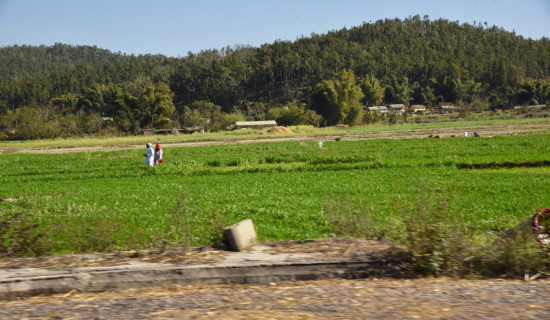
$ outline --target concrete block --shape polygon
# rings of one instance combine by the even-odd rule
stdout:
[[[224,236],[229,243],[232,249],[236,251],[241,251],[245,249],[249,246],[257,242],[257,237],[252,220],[250,219],[246,219],[224,230]]]

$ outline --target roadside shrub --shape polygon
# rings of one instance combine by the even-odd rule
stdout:
[[[483,271],[485,276],[519,276],[531,273],[545,273],[550,272],[550,252],[547,245],[547,238],[543,238],[540,243],[536,240],[536,236],[534,224],[534,218],[530,217],[517,226],[502,233],[497,241],[487,249],[483,259],[484,265]],[[538,219],[538,225],[539,235],[542,229],[542,234],[547,236],[548,225],[550,221],[550,215],[540,215]],[[541,250],[541,246],[544,242],[546,250]],[[540,213],[546,210],[540,210]]]
[[[0,207],[0,257],[17,256],[36,256],[50,253],[50,251],[45,249],[43,245],[36,245],[43,239],[43,234],[38,231],[39,224],[28,219],[31,211],[30,207],[27,203],[24,209],[15,213],[10,213]],[[0,202],[4,201],[0,197]]]
[[[503,233],[496,235],[490,232],[484,235],[474,232],[476,221],[465,221],[461,215],[451,214],[448,209],[448,198],[443,200],[438,204],[430,206],[427,198],[423,196],[419,200],[414,209],[407,212],[402,209],[405,225],[406,235],[404,243],[410,252],[409,260],[414,271],[426,275],[461,277],[469,276],[480,277],[514,277],[521,276],[526,272],[550,272],[550,255],[548,251],[544,251],[530,228],[505,238]]]
[[[443,275],[456,277],[471,274],[473,268],[479,265],[477,258],[480,246],[474,242],[473,233],[473,220],[467,225],[462,216],[450,214],[448,206],[448,199],[444,199],[439,202],[431,204],[425,193],[420,195],[414,207],[407,210],[401,208],[401,215],[403,219],[404,229],[403,239],[399,239],[411,252],[408,258],[414,272],[424,275],[430,275],[439,276]]]
[[[48,239],[57,239],[51,245],[57,248],[63,248],[63,251],[84,253],[85,252],[106,252],[120,249],[116,244],[117,235],[123,224],[120,217],[106,212],[92,212],[94,213],[78,216],[73,216],[69,219],[65,219],[49,225],[44,225],[42,232],[42,237]],[[139,237],[133,240],[129,240],[127,247],[139,246],[138,241]]]
[[[210,215],[197,214],[189,213],[185,204],[185,191],[183,191],[180,196],[172,212],[171,217],[170,229],[166,231],[161,246],[162,251],[170,242],[171,238],[174,245],[180,245],[184,247],[188,247],[200,240],[206,240],[210,245],[217,246],[221,245],[224,239],[223,234],[224,228],[227,227],[227,220],[225,215],[219,213],[219,211],[213,210]],[[199,221],[195,218],[198,216],[205,217],[209,220],[207,224],[203,221]],[[203,225],[209,226],[198,235],[196,230]]]
[[[401,210],[401,220],[391,220],[384,226],[373,223],[372,210],[352,204],[350,200],[336,201],[327,203],[327,218],[334,233],[340,236],[363,237],[389,240],[406,248],[406,253],[399,255],[403,262],[407,262],[414,273],[425,276],[446,276],[458,278],[467,277],[524,277],[528,279],[529,275],[550,275],[550,250],[543,250],[530,229],[507,236],[492,233],[480,234],[479,229],[476,233],[476,221],[465,221],[463,215],[451,214],[448,206],[450,196],[438,197],[440,201],[434,201],[433,197],[428,197],[429,191],[423,190],[416,203],[406,208],[396,205]]]
[[[509,235],[504,234],[492,245],[485,250],[482,260],[483,264],[482,275],[489,277],[501,276],[508,277],[521,277],[529,274],[546,273],[550,272],[550,250],[541,250],[541,246],[536,240],[532,230],[524,229]]]
[[[351,199],[345,199],[342,201],[327,201],[326,205],[327,211],[327,219],[332,227],[331,229],[335,235],[349,237],[360,237],[370,239],[377,239],[381,240],[385,238],[385,232],[375,225],[372,218],[372,209],[366,208],[353,203]]]
[[[53,220],[41,221],[34,213],[37,209],[37,202],[31,197],[23,203],[22,208],[13,213],[0,208],[0,256],[33,256],[50,255],[54,253],[64,253],[105,252],[119,249],[116,240],[120,229],[123,224],[120,217],[106,212],[93,212],[93,214],[79,215],[72,215],[69,220],[64,217]],[[129,239],[127,247],[134,246],[139,248],[142,244],[140,235],[136,234],[134,239]]]

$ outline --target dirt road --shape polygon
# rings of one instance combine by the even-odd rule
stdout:
[[[270,283],[262,285],[243,284],[223,285],[199,285],[143,288],[99,293],[85,293],[71,292],[63,294],[0,301],[0,319],[287,319],[522,319],[547,319],[550,312],[550,278],[542,278],[532,281],[510,280],[476,280],[384,278],[348,279],[331,279],[312,281]],[[160,261],[181,261],[206,263],[218,260],[226,256],[229,252],[211,249],[194,251],[173,249],[165,252],[134,258],[120,254],[71,255],[35,258],[17,258],[3,259],[2,268],[21,266],[51,269],[83,266],[120,264],[135,260]],[[358,251],[384,253],[389,244],[365,239],[325,239],[305,243],[293,241],[275,242],[269,243],[275,252],[318,252],[327,257],[356,255]]]
[[[523,123],[519,122],[507,123],[483,123],[473,126],[452,126],[434,129],[432,128],[421,128],[406,130],[390,130],[366,132],[354,132],[350,131],[342,134],[333,134],[327,135],[322,133],[314,135],[290,135],[270,134],[254,139],[242,139],[218,141],[183,142],[173,143],[164,143],[163,147],[190,147],[235,144],[249,144],[253,143],[295,141],[297,142],[304,141],[334,140],[337,137],[343,140],[397,139],[427,138],[430,135],[437,135],[442,138],[457,137],[463,137],[464,132],[469,132],[469,137],[473,137],[473,132],[477,132],[483,137],[503,136],[533,134],[550,134],[550,121],[542,122],[529,122]],[[25,148],[8,146],[0,148],[0,154],[5,153],[69,153],[78,152],[111,151],[133,149],[142,149],[143,145],[96,146],[61,148],[53,146],[29,148]]]
[[[530,282],[503,280],[475,281],[440,279],[401,280],[383,279],[347,280],[334,279],[306,282],[286,282],[263,285],[220,285],[169,287],[91,294],[72,293],[45,297],[36,297],[18,301],[0,302],[0,318],[5,319],[288,319],[507,319],[547,319],[550,312],[548,297],[550,293],[550,281],[538,281]]]

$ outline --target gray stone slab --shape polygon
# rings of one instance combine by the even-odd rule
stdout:
[[[250,219],[246,219],[232,226],[225,229],[224,235],[233,250],[237,251],[241,251],[254,244],[257,243],[257,237],[252,220]]]

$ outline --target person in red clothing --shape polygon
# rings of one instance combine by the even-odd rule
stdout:
[[[154,155],[154,165],[156,165],[162,163],[163,159],[162,160],[163,151],[161,146],[159,145],[161,144],[156,144]]]

